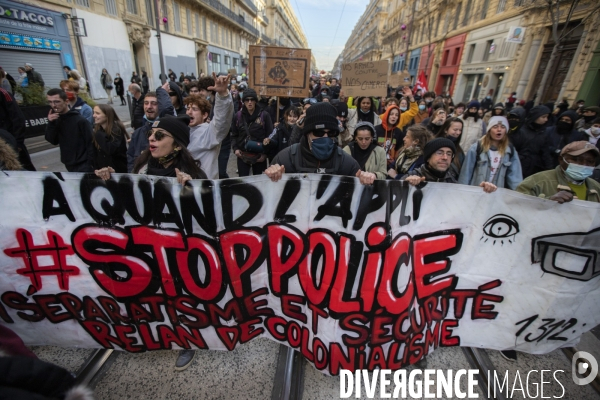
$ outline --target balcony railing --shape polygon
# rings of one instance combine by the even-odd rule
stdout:
[[[244,20],[243,16],[236,14],[217,0],[200,0],[200,2],[207,5],[218,13],[226,17],[226,18],[239,25],[244,29],[256,37],[259,37],[259,31],[254,27],[250,24]]]
[[[256,6],[253,2],[252,0],[241,0],[242,3],[253,12],[254,15],[257,15],[258,11],[257,7]]]
[[[266,43],[267,44],[271,44],[271,39],[270,41],[269,37],[264,34],[261,33],[260,35],[260,39]]]

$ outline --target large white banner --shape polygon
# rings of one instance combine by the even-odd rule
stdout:
[[[413,363],[440,346],[467,346],[544,353],[576,343],[580,335],[600,323],[599,204],[581,201],[563,205],[505,190],[486,195],[479,187],[429,183],[421,191],[397,181],[377,181],[374,186],[361,186],[355,178],[312,175],[289,175],[275,184],[264,176],[216,181],[196,181],[183,189],[174,179],[116,174],[106,183],[92,175],[19,172],[4,172],[0,179],[0,322],[18,333],[27,344],[114,348],[134,352],[173,348],[230,349],[262,335],[297,349],[320,370],[336,375],[340,369],[397,369]]]

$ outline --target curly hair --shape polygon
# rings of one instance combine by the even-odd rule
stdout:
[[[208,100],[197,94],[191,94],[184,99],[184,103],[186,106],[190,106],[194,105],[198,107],[202,113],[206,113],[210,114],[211,110],[212,110],[212,106]]]

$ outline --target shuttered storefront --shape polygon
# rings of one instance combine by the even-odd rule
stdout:
[[[36,51],[16,50],[0,48],[0,66],[16,80],[18,76],[18,67],[22,67],[27,63],[32,64],[35,70],[41,74],[44,80],[46,88],[57,88],[61,80],[66,79],[61,61],[60,54],[54,53],[48,53]]]

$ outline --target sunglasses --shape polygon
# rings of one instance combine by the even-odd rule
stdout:
[[[258,100],[254,98],[244,98],[243,101],[244,103],[252,101],[252,102],[256,102]]]
[[[336,136],[337,132],[326,129],[317,129],[312,131],[313,136],[320,138],[325,136],[327,134],[329,138],[330,137]]]
[[[156,130],[150,130],[148,133],[148,138],[154,134],[155,140],[160,141],[164,138],[166,137],[170,137],[172,138],[174,137],[168,134],[163,131]]]

